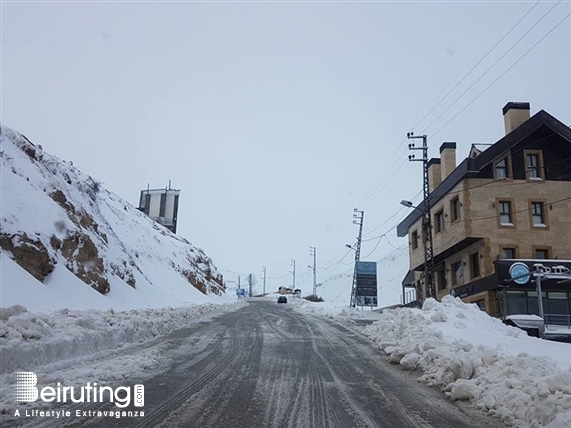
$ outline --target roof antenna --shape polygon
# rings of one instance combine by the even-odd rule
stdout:
[[[169,179],[169,190],[171,190],[171,179]]]

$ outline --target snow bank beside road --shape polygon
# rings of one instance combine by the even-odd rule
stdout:
[[[184,327],[192,322],[201,321],[244,306],[246,302],[240,301],[232,304],[208,304],[179,308],[169,308],[115,312],[111,310],[107,311],[78,311],[66,309],[47,314],[41,313],[31,313],[21,306],[0,309],[0,373],[4,374],[19,370],[33,371],[36,367],[117,348],[130,344],[139,343]]]
[[[391,362],[399,364],[408,369],[422,371],[421,381],[442,388],[452,400],[464,400],[514,426],[561,428],[571,426],[571,345],[529,337],[521,330],[504,325],[500,320],[487,315],[475,305],[464,304],[461,300],[447,296],[440,302],[430,299],[425,302],[423,309],[405,309],[387,310],[382,313],[379,320],[360,330],[375,342],[389,357]]]

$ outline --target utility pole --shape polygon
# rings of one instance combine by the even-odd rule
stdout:
[[[262,266],[263,282],[263,294],[265,297],[266,291],[266,267],[264,266]]]
[[[313,295],[316,296],[317,294],[317,290],[316,292],[317,287],[316,274],[316,249],[317,248],[310,246],[310,253],[313,257],[313,268],[312,266],[313,272]]]
[[[357,269],[357,265],[360,259],[360,253],[362,236],[362,232],[364,215],[364,211],[361,211],[355,208],[353,217],[354,217],[353,223],[359,225],[359,232],[356,245],[357,248],[349,247],[355,249],[355,263],[351,294],[350,305],[351,308],[354,308],[356,304],[356,295]]]
[[[293,258],[291,261],[292,271],[291,271],[293,279],[293,286],[292,291],[295,291],[295,266],[296,262]]]
[[[431,208],[429,186],[428,161],[428,154],[427,135],[416,136],[411,132],[406,134],[408,139],[422,139],[423,144],[422,147],[415,147],[414,143],[409,143],[409,150],[422,150],[422,159],[415,159],[415,154],[409,155],[409,161],[418,161],[423,162],[423,192],[424,200],[422,212],[423,212],[423,218],[422,225],[424,241],[424,258],[425,262],[424,271],[424,279],[425,287],[424,296],[422,296],[422,301],[429,297],[436,297],[434,282],[434,269],[433,246],[431,218]]]
[[[251,274],[248,275],[249,293],[249,297],[252,297],[252,291],[253,279],[253,275]]]

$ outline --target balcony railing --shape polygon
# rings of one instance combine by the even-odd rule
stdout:
[[[405,306],[411,307],[415,307],[420,305],[420,301],[417,297],[416,289],[415,291],[414,289],[409,291],[402,295],[401,296],[402,305]]]
[[[571,315],[567,314],[544,314],[544,319],[546,326],[550,325],[557,326],[564,326],[570,329],[571,329]]]

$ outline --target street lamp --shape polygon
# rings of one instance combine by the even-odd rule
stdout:
[[[421,211],[424,215],[424,210],[418,206],[414,206],[412,202],[410,201],[405,200],[401,200],[400,203],[402,205],[408,208],[412,208]]]

